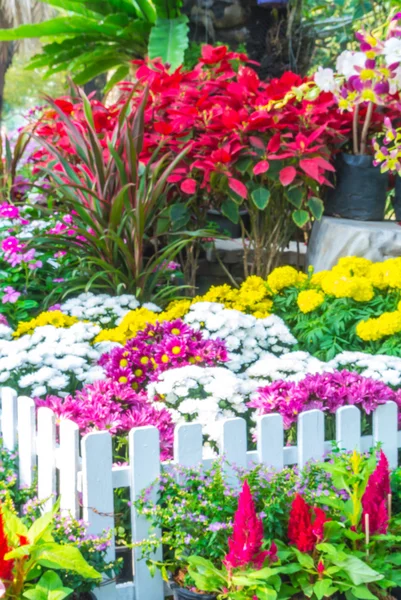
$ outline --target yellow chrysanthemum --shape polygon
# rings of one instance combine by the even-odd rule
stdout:
[[[183,318],[188,312],[190,308],[191,304],[191,300],[177,300],[169,304],[166,310],[159,316],[163,316],[162,320],[173,320]]]
[[[300,310],[305,314],[311,312],[320,306],[324,302],[325,298],[324,293],[314,290],[305,290],[298,293],[297,303]]]
[[[354,277],[340,276],[330,271],[321,281],[321,286],[325,294],[333,295],[337,298],[351,298],[359,302],[366,302],[371,300],[374,296],[374,292],[372,284],[368,279],[361,277]]]
[[[307,279],[307,275],[298,271],[294,268],[290,266],[282,266],[284,267],[279,267],[273,270],[271,274],[267,278],[267,283],[269,287],[273,293],[277,293],[284,289],[288,287],[295,286],[303,282]]]
[[[259,302],[263,300],[267,294],[267,290],[266,285],[264,281],[261,277],[255,276],[250,276],[241,284],[239,292],[239,297],[248,303],[252,303]]]
[[[35,329],[40,326],[51,325],[58,328],[68,328],[79,321],[79,319],[65,314],[58,310],[54,311],[49,311],[41,313],[39,316],[26,322],[19,322],[16,331],[12,334],[16,338],[26,334],[32,334]]]
[[[388,312],[384,313],[377,318],[372,318],[357,324],[356,331],[357,335],[364,341],[376,341],[388,336],[401,332],[401,311],[396,311],[394,312]]]
[[[311,278],[310,282],[312,286],[321,287],[322,280],[323,280],[330,271],[326,270],[324,270],[313,274]]]
[[[340,258],[337,264],[332,271],[335,272],[341,272],[349,276],[364,276],[368,275],[370,268],[373,263],[369,260],[365,258],[361,257],[349,256],[351,257],[344,257]]]

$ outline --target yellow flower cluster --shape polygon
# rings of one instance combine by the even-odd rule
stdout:
[[[371,300],[374,296],[374,291],[372,283],[366,278],[358,276],[351,277],[344,275],[339,275],[333,270],[324,276],[321,281],[321,287],[325,294],[333,295],[337,298],[351,298],[359,302],[366,302]]]
[[[226,308],[235,309],[245,313],[251,314],[257,318],[266,318],[271,312],[273,303],[269,296],[265,281],[261,278],[256,276],[249,276],[239,289],[235,289],[226,284],[218,286],[212,286],[208,292],[202,296],[198,296],[190,300],[180,300],[170,303],[164,312],[157,313],[141,308],[129,312],[123,319],[120,325],[113,329],[105,329],[95,338],[95,342],[112,341],[122,343],[133,337],[149,323],[168,321],[184,317],[190,309],[191,305],[197,302],[215,302],[223,304]]]
[[[139,308],[127,313],[119,325],[115,328],[102,330],[96,337],[94,341],[95,343],[107,341],[117,342],[123,344],[129,339],[134,337],[140,331],[146,328],[147,324],[153,324],[156,322],[171,321],[184,316],[188,311],[191,304],[191,300],[184,300],[171,303],[167,309],[160,313],[156,313],[145,308]]]
[[[218,286],[212,286],[208,292],[202,296],[198,296],[193,299],[193,303],[198,302],[217,302],[223,304],[226,308],[238,310],[247,314],[251,314],[257,318],[264,318],[270,314],[273,304],[265,282],[261,277],[255,276],[249,276],[241,285],[239,289],[233,288],[226,284]]]
[[[26,334],[32,334],[37,327],[48,325],[60,328],[69,328],[80,320],[79,319],[65,314],[58,310],[53,311],[42,312],[39,316],[26,322],[19,322],[16,331],[12,334],[16,338]]]
[[[324,302],[325,298],[324,293],[311,289],[313,290],[306,290],[302,291],[298,294],[297,301],[298,306],[302,313],[307,313],[311,312],[320,306]]]
[[[393,312],[386,312],[382,314],[377,318],[372,318],[359,322],[356,327],[356,333],[363,341],[376,341],[382,338],[401,332],[401,309]]]
[[[284,266],[274,269],[272,272],[267,278],[267,283],[269,287],[273,294],[276,294],[288,287],[296,286],[302,283],[307,279],[307,275],[303,273],[298,271],[294,268],[290,266]]]

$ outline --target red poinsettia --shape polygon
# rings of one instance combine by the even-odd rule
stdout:
[[[268,556],[273,563],[276,559],[277,547],[273,543],[269,551],[262,551],[263,535],[263,524],[261,520],[257,515],[251,492],[247,481],[245,481],[239,498],[238,507],[234,519],[233,535],[229,540],[229,552],[225,557],[223,562],[228,570],[252,565],[260,569]]]
[[[289,520],[288,529],[288,538],[290,543],[294,545],[302,552],[312,552],[317,544],[321,542],[324,538],[324,526],[329,520],[323,510],[319,508],[309,506],[301,495],[297,494],[292,503]]]
[[[369,515],[369,530],[370,534],[386,534],[388,527],[388,497],[390,493],[390,474],[388,461],[383,451],[380,451],[380,455],[378,463],[375,470],[370,477],[364,494],[362,498],[362,507],[363,511],[362,518],[362,524],[364,531],[366,524],[366,515]]]

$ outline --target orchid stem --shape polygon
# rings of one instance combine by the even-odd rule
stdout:
[[[359,110],[359,105],[358,103],[355,107],[354,111],[353,120],[353,151],[355,155],[359,155],[358,140],[358,132]]]
[[[367,141],[368,131],[370,126],[373,112],[373,104],[371,101],[368,106],[365,118],[365,120],[361,136],[361,146],[360,153],[364,155],[365,153],[366,155]]]

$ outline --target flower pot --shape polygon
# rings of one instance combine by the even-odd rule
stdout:
[[[241,223],[236,224],[231,221],[226,217],[219,211],[214,209],[209,209],[207,213],[208,215],[208,223],[214,222],[217,226],[219,231],[222,233],[228,234],[232,239],[240,238],[242,234],[241,229]],[[243,210],[239,212],[240,216],[240,220],[242,220],[244,224],[247,229],[249,228],[249,215],[247,210]]]
[[[395,217],[397,221],[401,222],[401,177],[400,175],[396,175],[395,192],[395,194],[393,202],[393,206],[395,213]]]
[[[365,155],[353,155],[342,153],[337,156],[335,161],[336,175],[335,188],[328,188],[325,201],[325,215],[364,221],[380,221],[384,219],[388,182],[388,173],[381,173],[379,166],[375,167],[371,156]]]
[[[193,592],[183,588],[175,587],[173,590],[174,600],[215,600],[217,596],[209,594],[204,594]]]

